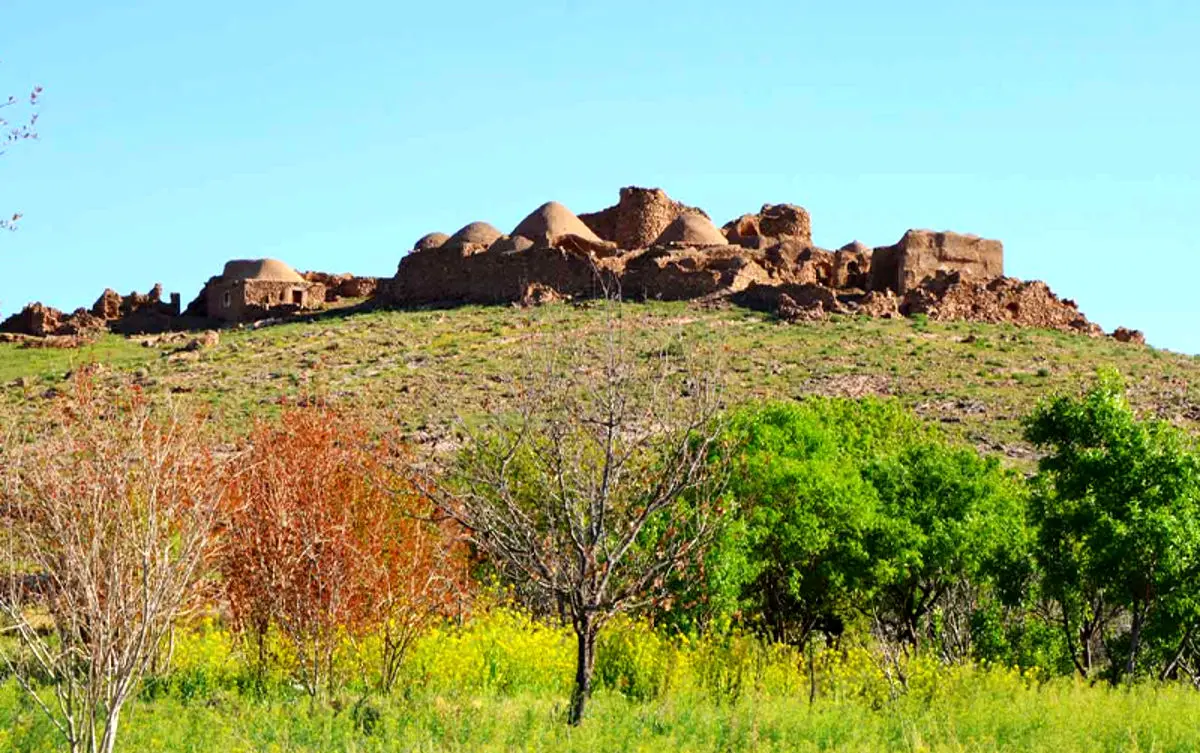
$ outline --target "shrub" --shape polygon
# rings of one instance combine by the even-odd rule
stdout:
[[[330,693],[343,678],[334,657],[342,643],[356,644],[374,634],[379,683],[386,689],[395,681],[401,663],[416,636],[438,617],[460,609],[465,580],[462,552],[447,530],[428,521],[433,507],[405,479],[385,469],[382,445],[372,441],[359,420],[324,407],[287,408],[277,422],[258,422],[250,438],[246,465],[234,477],[224,520],[221,574],[237,626],[257,644],[258,664],[264,668],[267,636],[275,628],[286,643],[297,679],[309,694]]]

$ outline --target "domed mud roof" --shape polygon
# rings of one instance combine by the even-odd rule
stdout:
[[[281,261],[273,259],[256,259],[254,260],[232,260],[226,263],[223,272],[222,277],[228,280],[247,280],[293,282],[305,282],[304,278],[288,265]]]
[[[728,238],[706,217],[698,214],[683,214],[678,217],[667,226],[655,241],[655,245],[663,245],[672,244],[694,246],[723,246],[729,244]]]
[[[471,244],[490,245],[502,236],[501,232],[489,223],[479,221],[471,223],[465,226],[452,235],[443,245],[458,245]]]
[[[431,232],[421,237],[414,245],[413,250],[419,251],[422,250],[427,250],[439,247],[449,240],[450,236],[444,233],[438,232]]]
[[[594,232],[577,216],[561,203],[551,201],[542,205],[524,219],[513,231],[512,236],[523,236],[538,241],[551,243],[565,235],[573,235],[590,242],[603,243],[602,239]]]

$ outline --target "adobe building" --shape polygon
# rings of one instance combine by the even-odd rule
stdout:
[[[981,238],[974,235],[924,230],[908,230],[896,245],[874,248],[871,267],[872,289],[879,291],[890,290],[901,296],[921,283],[925,279],[935,277],[939,272],[963,274],[983,280],[988,280],[1003,276],[1003,245],[1000,241]]]
[[[222,275],[211,280],[206,287],[206,312],[209,318],[230,322],[251,321],[276,315],[320,308],[325,303],[325,287],[322,283],[310,282],[285,263],[272,259],[234,260],[226,263]]]

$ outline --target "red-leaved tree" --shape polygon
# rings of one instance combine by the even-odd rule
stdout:
[[[429,521],[431,503],[387,469],[386,452],[353,417],[326,407],[286,408],[278,421],[259,422],[252,432],[245,465],[233,478],[223,528],[224,553],[221,568],[228,600],[238,626],[257,642],[261,667],[265,638],[273,627],[294,652],[296,678],[312,697],[331,692],[336,682],[334,660],[339,643],[377,634],[383,647],[378,672],[383,689],[391,688],[411,641],[433,621],[459,607],[467,579],[462,552],[448,531]]]

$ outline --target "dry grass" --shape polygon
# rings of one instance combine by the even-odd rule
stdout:
[[[274,409],[282,401],[313,393],[394,411],[407,434],[419,444],[437,450],[453,445],[452,420],[498,409],[513,396],[512,376],[520,372],[531,349],[563,339],[600,342],[607,316],[597,306],[553,305],[529,310],[506,307],[465,307],[452,310],[379,311],[223,333],[218,347],[169,358],[173,346],[147,347],[113,336],[73,351],[31,350],[0,344],[0,420],[37,417],[70,370],[90,361],[104,364],[107,375],[129,374],[151,394],[185,393],[218,407],[228,427],[244,428],[251,416]],[[1200,420],[1200,359],[1102,339],[1001,325],[845,318],[790,326],[739,308],[709,309],[685,303],[624,304],[621,314],[636,346],[648,355],[678,332],[719,353],[724,361],[730,400],[795,397],[806,394],[889,394],[986,451],[1003,453],[1020,464],[1032,455],[1019,439],[1018,421],[1043,394],[1076,387],[1103,366],[1114,366],[1127,377],[1135,405],[1193,429]]]

